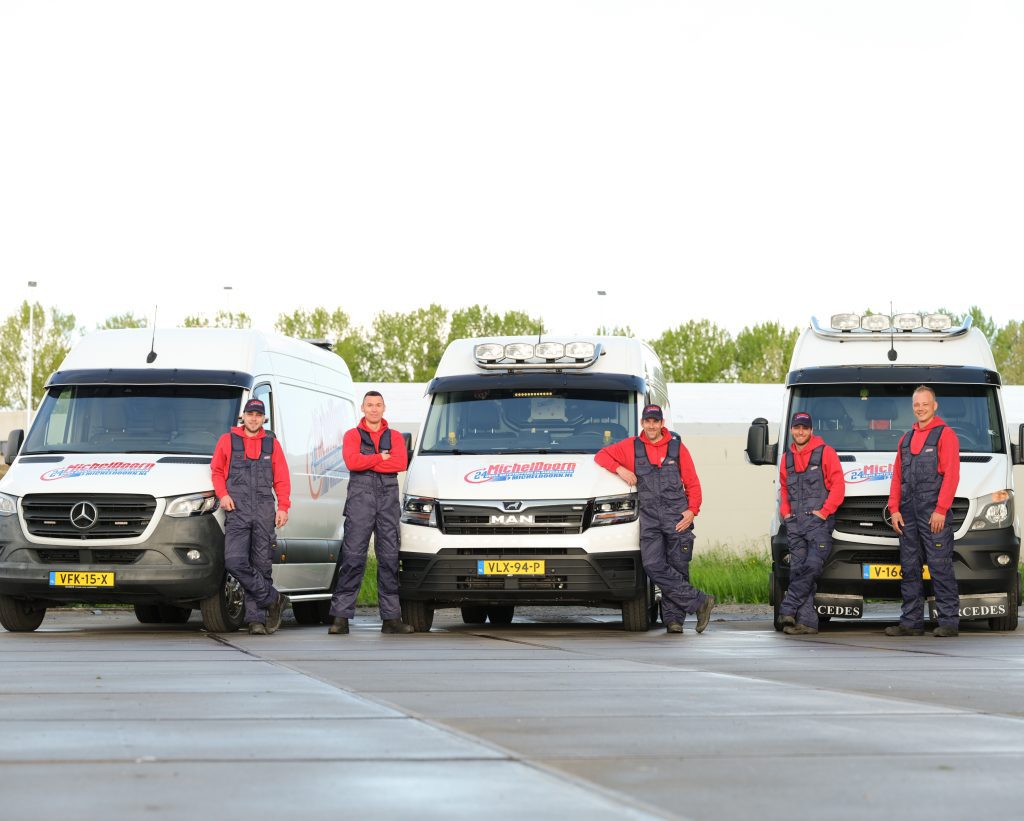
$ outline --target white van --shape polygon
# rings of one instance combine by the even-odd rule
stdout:
[[[197,607],[209,631],[237,630],[243,619],[242,588],[223,570],[223,515],[213,491],[209,462],[219,437],[237,422],[248,397],[262,398],[268,408],[267,425],[280,440],[292,475],[292,506],[288,524],[278,531],[273,572],[275,585],[292,598],[296,619],[311,624],[325,619],[341,540],[342,515],[348,475],[341,456],[342,433],[355,423],[355,401],[349,369],[341,358],[310,343],[254,331],[218,329],[109,330],[82,337],[51,378],[27,438],[19,430],[11,433],[4,459],[12,466],[0,483],[0,623],[9,631],[35,630],[49,606],[80,602],[132,603],[140,622],[184,622]]]
[[[835,515],[834,543],[817,588],[816,607],[821,619],[862,617],[864,598],[900,600],[898,538],[892,528],[887,506],[898,441],[914,424],[911,397],[916,386],[927,385],[936,391],[939,417],[958,433],[961,451],[961,477],[949,518],[954,531],[954,565],[960,593],[960,619],[985,619],[993,630],[1015,630],[1018,624],[1020,527],[1015,511],[1012,465],[1022,463],[1020,446],[1012,444],[1002,402],[999,378],[987,338],[968,321],[955,328],[946,314],[898,314],[894,316],[845,314],[834,315],[828,328],[813,319],[796,344],[788,377],[785,404],[780,410],[781,442],[769,445],[768,420],[755,419],[748,435],[747,457],[752,464],[778,466],[789,444],[788,421],[794,412],[807,411],[813,416],[815,433],[836,449],[845,472],[846,499]],[[770,581],[776,629],[780,629],[778,609],[789,579],[787,537],[777,509],[771,524],[772,571]],[[934,599],[926,581],[930,615],[934,620]]]
[[[592,605],[621,607],[626,630],[647,630],[656,605],[640,560],[637,497],[618,477],[594,463],[594,453],[608,444],[637,434],[640,413],[647,402],[663,405],[670,426],[667,390],[661,365],[654,351],[641,341],[622,337],[503,337],[459,340],[449,345],[427,390],[431,400],[407,474],[402,512],[400,590],[404,618],[419,631],[429,630],[435,608],[460,607],[466,623],[509,623],[518,605]]]

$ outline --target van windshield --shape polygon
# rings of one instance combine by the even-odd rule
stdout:
[[[237,422],[242,389],[234,387],[188,385],[65,385],[51,388],[44,399],[22,453],[89,453],[93,452],[199,454],[212,454],[218,438]]]
[[[636,433],[635,395],[628,391],[600,390],[512,390],[488,389],[434,394],[422,437],[422,453],[481,454],[531,453],[596,453],[600,448]]]
[[[916,421],[912,411],[912,393],[916,385],[886,384],[854,384],[850,385],[800,385],[794,388],[791,412],[806,411],[812,415],[815,432],[839,452],[895,452],[900,438]],[[956,431],[962,452],[1004,453],[1005,447],[996,388],[989,386],[963,385],[938,385],[936,389],[938,407],[937,416]]]

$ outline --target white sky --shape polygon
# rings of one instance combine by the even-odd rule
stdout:
[[[644,1],[386,2],[145,2],[0,0],[0,262],[8,311],[29,294],[24,282],[37,279],[36,297],[91,326],[115,312],[160,310],[159,325],[177,324],[186,313],[245,310],[267,329],[282,309],[341,306],[365,326],[379,310],[408,310],[436,301],[450,308],[476,303],[542,315],[552,331],[590,331],[597,323],[628,324],[646,338],[688,319],[708,317],[733,330],[768,318],[795,325],[842,310],[964,308],[975,302],[1000,322],[1024,318],[1024,105],[1024,4],[1013,2]]]

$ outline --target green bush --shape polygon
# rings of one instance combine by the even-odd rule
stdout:
[[[766,552],[750,553],[737,555],[728,553],[722,548],[713,548],[702,554],[698,548],[691,564],[691,581],[694,586],[715,596],[718,601],[724,603],[753,603],[764,604],[768,602],[769,574],[771,567],[770,555]]]

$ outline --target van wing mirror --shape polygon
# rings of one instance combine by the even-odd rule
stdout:
[[[1020,424],[1018,432],[1018,441],[1016,445],[1011,442],[1011,454],[1013,465],[1020,465],[1024,464],[1024,424]]]
[[[12,465],[21,449],[24,440],[24,431],[21,429],[14,429],[9,433],[4,450],[4,460],[7,465]]]
[[[757,465],[774,465],[776,460],[778,451],[778,444],[769,445],[768,421],[763,418],[756,418],[752,423],[748,431],[747,444],[745,453],[750,464]]]
[[[408,462],[411,462],[413,450],[413,438],[411,433],[407,432],[403,432],[402,436],[405,442]]]

